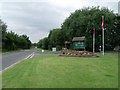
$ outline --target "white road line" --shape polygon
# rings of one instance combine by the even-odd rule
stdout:
[[[23,60],[19,61],[9,66],[3,70],[2,71],[2,72],[8,69],[21,62]]]
[[[32,58],[34,57],[34,53],[29,57]]]
[[[10,68],[24,60],[25,60],[31,57],[32,54],[33,57],[34,52],[31,54],[29,55],[25,58],[9,66],[3,70],[0,71],[0,73]]]
[[[23,59],[27,59],[30,58],[30,57],[33,53],[29,55],[25,58]]]

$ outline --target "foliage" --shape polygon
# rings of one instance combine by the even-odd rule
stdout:
[[[48,35],[49,41],[49,45],[53,46],[51,47],[56,47],[56,45],[59,49],[61,45],[61,47],[64,46],[65,36],[64,35],[64,31],[58,28],[59,29],[54,29],[51,31],[50,32],[49,37]]]
[[[117,46],[118,46],[120,38],[119,23],[120,25],[120,18],[110,10],[108,8],[102,7],[101,9],[98,5],[98,7],[90,7],[81,9],[76,11],[72,13],[71,14],[68,18],[66,18],[62,25],[60,29],[55,29],[51,30],[48,36],[49,43],[48,44],[48,49],[59,46],[64,47],[64,42],[67,41],[71,41],[73,37],[77,37],[84,36],[86,37],[86,50],[91,51],[92,51],[93,34],[93,30],[94,28],[96,32],[94,33],[96,34],[95,39],[95,50],[98,51],[100,46],[101,44],[102,46],[102,25],[101,27],[102,21],[102,16],[104,16],[105,28],[105,50],[110,50]]]
[[[28,36],[26,35],[20,35],[20,36],[11,31],[9,33],[7,30],[7,26],[1,19],[0,21],[0,26],[2,33],[2,50],[4,51],[8,51],[20,49],[29,49],[31,46],[31,41],[30,41]]]
[[[116,45],[120,46],[120,41],[119,43],[120,39],[120,16],[117,15],[116,22],[114,24],[115,29],[116,27],[116,32],[113,33],[115,33],[113,38],[114,40],[113,39],[112,43],[115,47]]]
[[[70,41],[73,37],[78,36],[86,36],[86,49],[88,50],[92,50],[92,36],[93,38],[92,34],[94,27],[96,31],[96,50],[98,50],[100,45],[101,45],[102,41],[101,43],[102,37],[101,39],[102,34],[102,30],[101,26],[102,20],[102,16],[106,17],[104,18],[105,26],[105,47],[109,48],[107,49],[112,49],[116,46],[112,44],[115,42],[113,41],[117,41],[117,39],[114,40],[114,36],[118,35],[117,34],[116,32],[117,32],[116,28],[114,27],[114,23],[116,19],[116,15],[113,12],[106,8],[101,8],[101,9],[98,7],[93,7],[91,8],[87,7],[89,8],[84,8],[80,10],[77,10],[68,17],[64,22],[62,26],[62,29],[66,32],[67,40],[69,40]]]
[[[37,46],[38,48],[47,49],[48,49],[48,38],[47,37],[42,39],[38,42]]]
[[[64,35],[64,31],[60,29],[54,29],[51,31],[50,32],[48,36],[48,38],[44,38],[39,41],[38,44],[38,48],[47,49],[52,49],[52,47],[56,47],[58,51],[59,50],[63,47],[61,46],[64,46],[65,36]]]

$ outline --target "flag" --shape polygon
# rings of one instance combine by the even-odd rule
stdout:
[[[102,29],[104,29],[104,16],[102,16]]]

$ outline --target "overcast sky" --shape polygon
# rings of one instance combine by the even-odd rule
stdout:
[[[75,11],[76,9],[80,9],[84,7],[93,6],[98,6],[98,4],[101,8],[103,6],[108,8],[112,10],[116,13],[118,12],[118,2],[119,0],[82,0],[38,0],[40,1],[36,0],[9,0],[9,3],[8,0],[1,0],[0,7],[0,15],[3,21],[7,23],[8,27],[8,31],[12,31],[20,35],[25,34],[31,38],[29,39],[33,42],[38,42],[40,39],[48,36],[50,30],[51,30],[54,28],[60,28],[60,27],[63,22],[70,14],[71,13]]]

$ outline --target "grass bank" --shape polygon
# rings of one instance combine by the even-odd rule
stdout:
[[[3,88],[113,88],[118,87],[118,57],[116,53],[108,53],[104,55],[106,56],[101,56],[97,58],[89,58],[71,57],[66,57],[54,56],[40,57],[36,57],[31,59],[25,60],[19,64],[8,70],[4,72],[3,73]]]

